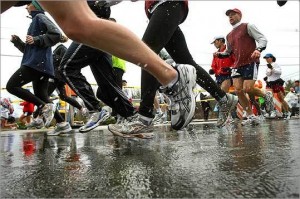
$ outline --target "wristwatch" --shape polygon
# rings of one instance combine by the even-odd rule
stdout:
[[[258,47],[259,48],[254,49],[260,52],[262,52],[262,49]]]

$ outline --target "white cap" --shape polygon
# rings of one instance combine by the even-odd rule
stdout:
[[[217,35],[219,36],[215,36],[211,43],[212,45],[215,41],[216,40],[221,39],[225,39],[225,37],[221,35]]]

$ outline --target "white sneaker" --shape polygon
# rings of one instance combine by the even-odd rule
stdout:
[[[108,130],[114,133],[129,134],[130,134],[149,133],[153,131],[153,123],[144,121],[143,120],[140,116],[138,116],[131,121],[129,122],[124,122],[120,124],[109,124],[108,126]]]
[[[36,118],[34,118],[32,122],[26,125],[27,129],[31,129],[33,128],[40,129],[44,127],[44,123],[42,119],[38,117]]]
[[[274,118],[278,115],[276,115],[276,111],[271,111],[270,116],[270,118]]]
[[[185,64],[181,64],[174,67],[178,72],[178,81],[170,88],[164,87],[160,87],[160,91],[165,93],[171,101],[170,111],[171,109],[171,127],[176,130],[182,129],[188,125],[191,121],[194,115],[195,110],[196,106],[196,102],[195,98],[196,96],[193,90],[196,86],[196,70],[193,66]]]
[[[242,126],[248,125],[249,124],[254,125],[258,125],[260,122],[260,118],[259,117],[254,115],[250,115],[246,120],[243,120],[241,124],[242,124]]]
[[[83,107],[80,112],[81,112],[81,114],[84,118],[88,118],[89,116],[89,110],[87,108]]]
[[[156,124],[161,124],[163,122],[162,119],[164,115],[164,113],[156,113],[154,119],[153,118],[153,122],[154,126]]]
[[[223,103],[219,103],[219,115],[217,123],[217,127],[221,127],[224,126],[227,122],[232,111],[233,110],[236,108],[238,101],[238,97],[228,93],[226,94],[227,98],[227,101]]]
[[[285,118],[283,119],[289,120],[291,117],[291,112],[287,112],[285,115]]]
[[[270,114],[269,113],[265,113],[264,116],[264,117],[269,118],[270,116]]]
[[[45,125],[44,123],[45,127],[47,127],[48,128],[51,124],[51,122],[54,116],[54,105],[51,103],[47,103],[42,109],[42,115],[44,119]]]
[[[58,123],[55,128],[54,130],[47,132],[47,135],[50,136],[57,136],[57,135],[70,133],[72,130],[72,129],[69,123],[67,122],[60,122],[62,123]]]

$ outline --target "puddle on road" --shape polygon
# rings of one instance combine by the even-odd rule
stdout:
[[[191,198],[223,198],[227,197],[292,198],[299,198],[299,144],[298,121],[267,121],[257,127],[242,127],[238,124],[224,130],[215,128],[214,124],[196,125],[181,131],[170,131],[169,127],[163,126],[156,128],[154,138],[150,140],[132,139],[128,140],[110,135],[107,131],[93,131],[86,134],[76,133],[70,136],[58,136],[48,137],[43,133],[16,133],[2,132],[0,137],[1,149],[1,197],[61,197],[81,198],[85,197],[106,198],[118,197],[139,198],[145,197],[174,198],[184,197]]]

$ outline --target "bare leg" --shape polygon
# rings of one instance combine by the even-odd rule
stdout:
[[[289,111],[289,107],[287,103],[284,99],[284,93],[280,92],[278,93],[277,94],[277,95],[279,99],[279,100],[282,104],[282,109],[284,112],[288,112]]]
[[[160,105],[156,96],[154,98],[154,107],[156,111],[160,108]]]
[[[231,80],[229,79],[227,79],[223,81],[221,85],[221,89],[225,92],[228,93],[229,91],[229,89],[231,85]]]
[[[233,84],[235,88],[236,95],[238,96],[239,102],[243,108],[247,113],[248,115],[252,115],[253,114],[252,110],[250,106],[249,100],[246,96],[244,81],[242,78],[233,78]]]
[[[166,85],[176,78],[177,74],[176,70],[162,60],[145,44],[133,33],[126,28],[116,23],[97,18],[95,14],[91,11],[86,2],[87,1],[40,1],[40,3],[46,11],[47,10],[69,38],[75,41],[94,47],[112,54],[118,57],[138,65],[154,76],[162,85]]]

